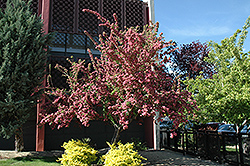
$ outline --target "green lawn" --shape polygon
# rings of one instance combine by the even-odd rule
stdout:
[[[234,146],[226,146],[226,151],[231,152],[236,152],[236,147]]]
[[[0,165],[3,166],[8,166],[12,165],[21,166],[58,166],[61,164],[55,161],[58,159],[55,157],[39,157],[35,158],[31,157],[18,157],[16,158],[10,159],[6,159],[0,160]]]

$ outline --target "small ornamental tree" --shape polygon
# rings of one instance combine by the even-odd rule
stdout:
[[[57,127],[58,129],[62,127],[67,127],[72,120],[76,118],[85,126],[89,126],[89,121],[97,119],[110,122],[115,127],[115,132],[112,143],[116,142],[120,132],[128,128],[128,125],[135,119],[153,116],[159,111],[160,116],[168,115],[172,119],[177,127],[179,123],[186,121],[186,113],[191,113],[194,103],[190,98],[190,92],[178,90],[166,90],[173,86],[173,82],[164,70],[164,64],[168,62],[168,58],[163,58],[168,52],[163,52],[162,49],[169,46],[171,42],[165,42],[162,33],[157,37],[158,24],[150,26],[145,26],[142,32],[139,32],[138,28],[129,28],[119,31],[116,14],[114,16],[116,23],[111,23],[97,13],[89,10],[83,10],[97,15],[102,24],[101,25],[109,28],[110,32],[109,36],[104,33],[99,38],[99,44],[86,32],[95,44],[97,49],[101,52],[100,58],[94,59],[90,50],[88,49],[92,63],[86,68],[84,61],[74,62],[70,62],[72,66],[69,71],[61,66],[57,66],[59,70],[63,72],[63,75],[67,77],[67,82],[69,86],[69,90],[49,87],[48,94],[56,97],[51,106],[58,109],[54,112],[42,112],[42,123],[48,123]],[[157,61],[162,58],[161,62]]]
[[[250,26],[250,16],[241,30],[237,30],[231,37],[223,39],[220,44],[214,42],[210,42],[211,52],[210,50],[209,56],[208,63],[213,64],[216,72],[212,77],[208,79],[204,79],[204,77],[200,76],[194,79],[187,81],[188,89],[194,93],[194,97],[200,110],[197,114],[201,116],[200,120],[204,122],[215,121],[225,121],[240,126],[248,121],[249,124],[250,112],[250,52],[246,53],[243,49],[243,45],[245,40],[247,36],[248,30],[247,30]]]
[[[31,9],[29,8],[31,1],[27,3],[20,0],[7,0],[6,9],[0,12],[0,87],[0,135],[6,138],[10,138],[14,133],[15,137],[15,150],[19,151],[23,150],[23,138],[22,125],[26,122],[34,108],[39,98],[40,92],[38,89],[42,83],[42,78],[44,77],[47,57],[47,53],[46,49],[52,35],[44,35],[42,28],[43,24],[41,19],[32,13]]]
[[[206,61],[205,62],[205,58],[208,58],[209,49],[206,43],[201,43],[198,41],[193,41],[192,43],[186,44],[181,45],[179,49],[178,47],[175,52],[174,50],[171,55],[171,64],[170,68],[174,74],[174,77],[183,81],[187,79],[194,79],[198,76],[202,75],[205,78],[211,78],[214,72],[213,67],[211,64]]]

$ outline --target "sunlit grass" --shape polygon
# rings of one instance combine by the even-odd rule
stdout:
[[[24,166],[58,166],[61,164],[55,161],[58,159],[55,157],[24,157],[16,157],[18,158],[8,159],[4,159],[0,160],[0,165],[3,166],[9,166],[13,165]]]
[[[236,152],[236,147],[234,146],[235,147],[230,146],[226,146],[226,151],[232,152]]]

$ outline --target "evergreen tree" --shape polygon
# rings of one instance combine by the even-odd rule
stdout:
[[[44,35],[42,19],[31,12],[33,11],[30,9],[31,1],[27,3],[21,0],[8,0],[6,4],[6,9],[1,11],[0,12],[0,87],[0,135],[5,138],[9,138],[15,133],[15,150],[18,151],[24,150],[23,141],[22,125],[26,122],[34,108],[41,93],[41,87],[45,71],[47,56],[48,44],[51,39],[51,35]]]

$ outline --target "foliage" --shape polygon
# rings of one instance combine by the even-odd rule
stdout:
[[[139,139],[141,138],[131,138],[132,141],[134,145],[134,149],[137,151],[143,151],[148,149],[146,143],[147,142],[143,142]]]
[[[138,152],[134,151],[134,144],[132,143],[126,143],[124,146],[122,143],[118,142],[117,145],[108,143],[108,144],[110,147],[111,148],[108,153],[102,156],[104,163],[105,166],[137,166],[141,165],[142,160],[146,160],[147,159],[143,157],[138,154]]]
[[[23,131],[19,128],[26,122],[39,98],[41,90],[37,89],[41,86],[45,70],[47,55],[48,43],[49,43],[52,35],[44,35],[43,28],[42,30],[43,24],[41,18],[32,13],[30,6],[31,2],[26,3],[26,2],[19,0],[7,0],[6,9],[0,12],[0,135],[6,138],[8,138],[14,134],[23,134],[16,131]]]
[[[96,154],[99,152],[95,150],[86,143],[85,143],[80,140],[76,140],[78,141],[71,139],[73,140],[67,141],[69,142],[64,142],[63,146],[62,146],[65,150],[64,154],[62,154],[62,158],[59,158],[58,162],[59,161],[60,161],[62,165],[69,166],[67,165],[76,166],[89,165],[97,159]]]
[[[211,50],[209,54],[209,59],[207,59],[208,63],[213,64],[216,72],[212,78],[205,78],[201,76],[191,80],[187,81],[187,85],[189,85],[189,90],[194,93],[194,97],[199,107],[200,111],[197,113],[203,122],[214,121],[219,121],[217,122],[225,121],[230,122],[239,126],[241,124],[250,117],[250,72],[250,61],[249,52],[245,53],[243,49],[243,45],[246,38],[248,32],[247,29],[250,25],[250,16],[246,22],[242,30],[237,30],[232,36],[221,41],[221,45],[214,42],[210,42]]]
[[[185,80],[188,79],[194,79],[198,76],[201,75],[205,77],[206,78],[211,78],[213,74],[213,66],[204,59],[208,57],[209,50],[206,43],[201,43],[198,41],[193,41],[192,43],[186,44],[181,45],[179,48],[171,53],[171,61],[170,70],[172,70],[175,79]]]
[[[172,88],[174,86],[173,81],[164,70],[165,64],[169,61],[164,55],[169,54],[169,51],[165,52],[162,49],[170,46],[171,42],[166,42],[161,34],[157,36],[158,27],[158,23],[150,26],[146,25],[141,33],[137,28],[128,28],[124,30],[119,30],[116,16],[114,15],[116,22],[111,23],[97,13],[92,11],[86,10],[95,14],[103,24],[100,24],[107,27],[111,30],[109,36],[105,33],[99,37],[99,45],[89,34],[89,36],[96,45],[96,47],[102,54],[99,58],[94,59],[90,50],[88,50],[91,58],[92,64],[87,68],[84,61],[74,62],[69,61],[72,65],[69,71],[61,66],[57,66],[60,71],[67,77],[67,81],[70,90],[48,87],[48,94],[56,97],[51,106],[57,108],[56,112],[46,112],[42,113],[43,119],[41,123],[48,123],[59,128],[66,126],[76,117],[83,125],[88,126],[90,120],[96,119],[110,122],[116,130],[114,142],[121,131],[127,129],[129,124],[135,119],[141,119],[145,117],[155,116],[156,112],[159,112],[160,116],[169,115],[176,125],[186,120],[186,113],[191,113],[194,103],[190,98],[190,92]],[[159,61],[162,57],[163,61]]]
[[[20,166],[51,166],[59,166],[60,164],[56,162],[56,157],[34,157],[28,156],[30,157],[20,157],[8,159],[0,159],[0,165],[3,166],[17,165]]]

